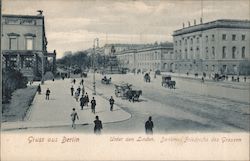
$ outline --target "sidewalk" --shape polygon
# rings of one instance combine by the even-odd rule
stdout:
[[[72,108],[75,108],[78,115],[80,119],[76,121],[76,125],[77,124],[85,125],[92,124],[97,114],[103,123],[117,122],[127,120],[132,116],[126,112],[116,105],[115,104],[112,113],[110,110],[109,102],[98,94],[94,96],[97,102],[96,109],[96,114],[91,113],[90,102],[88,108],[86,105],[82,111],[80,108],[80,102],[76,102],[76,100],[71,95],[70,88],[73,84],[69,78],[64,80],[46,81],[44,85],[42,85],[42,94],[40,95],[36,94],[34,100],[26,117],[26,121],[14,122],[8,122],[2,123],[2,130],[9,130],[23,128],[36,128],[43,127],[66,126],[71,126],[71,119],[70,115],[72,111]],[[45,100],[45,92],[48,87],[51,91],[50,100]],[[85,92],[87,92],[91,101],[92,98],[92,91],[85,87]],[[75,90],[79,85],[79,81],[78,80],[74,86]]]

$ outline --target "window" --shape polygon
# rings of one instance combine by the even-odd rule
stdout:
[[[242,58],[245,58],[245,47],[242,47]]]
[[[222,51],[222,57],[223,59],[226,58],[226,48],[227,47],[223,46]]]
[[[182,59],[182,52],[183,51],[179,50],[180,56],[179,54],[179,59]]]
[[[227,38],[226,34],[223,34],[222,36],[222,40],[226,40]]]
[[[212,65],[211,70],[214,71],[215,69],[215,65]]]
[[[182,44],[180,39],[179,42],[180,47]]]
[[[245,39],[245,35],[242,35],[242,41],[246,40]]]
[[[10,38],[9,45],[9,49],[12,50],[17,50],[17,38]]]
[[[192,45],[193,43],[193,39],[191,37],[190,42]]]
[[[232,50],[232,58],[235,59],[236,55],[236,47],[233,47]]]
[[[187,59],[187,49],[185,49],[185,59]]]
[[[27,57],[26,59],[25,57],[25,67],[27,68],[31,68],[32,67],[32,63],[33,59],[31,57]]]
[[[187,45],[187,39],[185,39],[185,45]]]
[[[215,57],[215,49],[216,48],[212,47],[212,59],[216,58]]]
[[[208,42],[208,36],[206,36],[206,42]]]
[[[209,56],[208,55],[208,47],[206,47],[206,53],[205,57],[207,60]]]
[[[236,35],[234,33],[232,36],[232,40],[235,41],[236,39]]]
[[[206,65],[206,71],[208,71],[208,65]]]
[[[10,66],[15,68],[16,66],[17,68],[17,58],[15,57],[10,57],[10,62],[9,60],[10,65],[9,63]]]
[[[26,50],[33,50],[33,38],[26,38]]]
[[[214,41],[215,40],[215,36],[213,34],[212,37],[211,41]]]
[[[199,43],[199,37],[195,38],[197,39],[197,43]]]
[[[176,47],[178,45],[176,40],[175,43]]]

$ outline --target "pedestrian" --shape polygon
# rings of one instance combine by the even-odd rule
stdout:
[[[96,120],[94,122],[95,126],[94,127],[94,133],[97,134],[101,134],[101,131],[103,128],[101,119],[100,121],[98,116],[96,116]]]
[[[84,86],[83,84],[82,91],[83,96],[85,92],[85,90]]]
[[[41,94],[41,87],[39,83],[37,90],[38,94]]]
[[[240,79],[238,75],[237,80],[238,83]]]
[[[92,113],[96,114],[95,113],[96,101],[94,97],[93,97],[91,101],[91,107]]]
[[[112,96],[111,97],[109,100],[110,104],[110,111],[113,111],[113,106],[115,101],[114,100]]]
[[[83,78],[80,83],[80,85],[83,85],[84,81]]]
[[[246,76],[244,76],[244,82],[246,82]]]
[[[146,120],[145,126],[145,130],[146,134],[153,134],[153,130],[154,126],[151,115],[148,120],[147,122]]]
[[[75,93],[75,98],[78,103],[79,95],[78,91],[77,90]]]
[[[72,111],[71,115],[69,116],[71,116],[72,124],[72,128],[75,129],[76,128],[75,121],[76,119],[80,120],[79,119],[77,112],[76,113],[75,108],[73,108]]]
[[[50,91],[49,88],[47,88],[46,93],[46,100],[49,100]]]
[[[74,85],[76,82],[76,80],[74,78],[73,81]]]
[[[77,90],[80,95],[81,90],[80,86],[79,88],[78,86]]]
[[[86,100],[85,101],[87,102],[85,102],[88,107],[89,99],[87,92],[86,91],[86,96],[85,94]]]
[[[72,85],[71,90],[71,96],[75,95],[74,94],[74,87]]]
[[[202,77],[201,80],[202,83],[204,83],[204,77]]]
[[[83,107],[85,103],[85,98],[83,94],[81,98],[80,97],[80,102],[81,110],[83,110]]]

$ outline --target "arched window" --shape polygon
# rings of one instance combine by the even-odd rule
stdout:
[[[242,58],[245,58],[245,47],[242,47]]]
[[[234,47],[236,46],[232,47],[232,59],[235,59],[236,57],[236,47]]]
[[[215,59],[215,49],[216,48],[212,47],[212,59]]]
[[[222,51],[222,57],[223,59],[226,58],[226,48],[227,47],[223,46]]]
[[[208,47],[206,47],[206,53],[205,58],[208,59],[209,58],[208,54],[209,50],[208,52]]]

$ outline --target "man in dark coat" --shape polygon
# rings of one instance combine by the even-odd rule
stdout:
[[[96,115],[96,120],[94,122],[95,126],[94,127],[94,133],[97,134],[101,134],[101,131],[103,127],[102,126],[102,121],[98,119],[100,118],[97,116]]]
[[[74,89],[72,85],[71,90],[71,96],[75,95],[74,94]]]
[[[80,83],[80,85],[83,85],[84,81],[83,78]]]
[[[154,126],[151,115],[148,120],[147,122],[146,120],[145,126],[145,130],[146,134],[153,134],[153,128]]]
[[[85,103],[85,98],[82,94],[82,98],[81,96],[80,101],[81,110],[83,110],[83,107]]]
[[[76,80],[74,78],[73,81],[74,85],[76,82]]]
[[[112,96],[111,97],[109,100],[110,104],[110,111],[113,111],[113,106],[115,101],[114,100]]]
[[[88,107],[89,99],[88,94],[86,92],[85,98],[86,96],[85,103]]]
[[[94,114],[95,114],[95,110],[96,102],[95,98],[93,97],[91,101],[91,109]]]
[[[50,91],[49,88],[47,88],[46,93],[46,100],[49,100]]]
[[[40,84],[39,83],[37,90],[39,95],[40,93],[41,95],[41,88]]]

